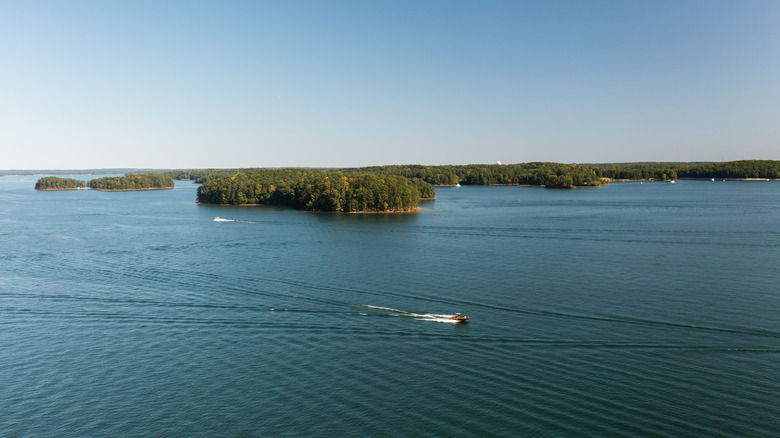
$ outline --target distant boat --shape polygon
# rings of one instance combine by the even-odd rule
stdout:
[[[675,180],[671,180],[670,183],[674,184],[676,181]]]
[[[455,313],[454,316],[452,316],[447,319],[452,320],[459,322],[464,322],[468,320],[470,318],[466,316],[461,314],[462,313]]]
[[[219,217],[215,217],[213,221],[217,222],[221,222],[223,221],[227,222],[228,221],[232,221],[228,219],[224,219]]]
[[[454,186],[456,187],[460,187],[462,186],[458,183]]]

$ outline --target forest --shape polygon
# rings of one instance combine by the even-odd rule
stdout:
[[[81,180],[69,178],[63,178],[51,176],[41,178],[36,182],[35,189],[38,190],[68,190],[86,188],[87,184],[85,180]]]
[[[219,178],[226,176],[231,176],[239,173],[262,172],[270,170],[266,168],[244,168],[222,169],[211,168],[209,169],[191,169],[171,170],[162,172],[162,174],[170,177],[176,180],[191,180],[198,184],[201,184],[209,180]]]
[[[338,212],[406,212],[415,211],[421,198],[429,198],[434,196],[433,188],[422,180],[393,175],[383,175],[368,173],[348,173],[335,170],[293,169],[268,169],[209,179],[197,189],[197,199],[199,203],[240,205],[249,204],[283,205],[304,210]]]
[[[726,162],[682,163],[650,163],[598,164],[582,165],[593,168],[597,175],[601,178],[631,180],[675,180],[681,178],[722,178],[745,179],[753,178],[774,179],[780,178],[780,161],[774,160],[741,160]]]
[[[601,180],[594,169],[582,166],[547,162],[530,163],[501,165],[495,164],[451,165],[395,165],[352,168],[326,169],[349,175],[371,174],[399,176],[414,179],[419,179],[432,186],[441,186],[461,184],[468,185],[537,185],[552,188],[568,188],[601,185]],[[244,173],[258,173],[279,172],[279,169],[251,168],[253,169],[209,169],[168,171],[163,174],[176,179],[189,179],[201,184],[212,179]]]
[[[549,188],[567,188],[597,186],[601,184],[601,180],[592,169],[574,164],[566,164],[547,162],[533,162],[518,164],[483,164],[428,166],[418,165],[397,165],[359,168],[365,172],[400,175],[411,178],[419,178],[432,185],[526,185],[543,186]],[[356,169],[345,169],[350,172]]]
[[[679,171],[687,165],[680,163],[627,163],[625,164],[600,164],[584,165],[593,169],[597,176],[606,180],[631,180],[662,181],[675,180],[679,178]]]
[[[679,172],[680,178],[728,178],[751,179],[755,178],[768,179],[780,179],[780,161],[774,160],[743,160],[739,161],[712,163],[702,163],[695,166],[686,167]]]
[[[89,187],[97,190],[108,191],[121,191],[144,190],[174,188],[174,182],[171,177],[160,173],[151,173],[149,174],[131,174],[120,177],[106,177],[93,179],[88,182]]]

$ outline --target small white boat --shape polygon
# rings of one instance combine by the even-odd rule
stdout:
[[[218,222],[225,222],[230,221],[232,220],[226,219],[224,219],[219,217],[215,217],[213,221]]]

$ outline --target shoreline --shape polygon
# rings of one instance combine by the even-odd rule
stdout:
[[[80,190],[94,190],[104,192],[110,192],[133,191],[142,191],[163,190],[174,189],[175,187],[144,188],[132,189],[103,189],[87,187],[81,187],[77,188],[47,188],[41,189],[37,188],[34,190],[41,191],[57,191]]]
[[[603,184],[609,184],[609,182],[663,182],[668,183],[672,181],[713,181],[711,180],[720,181],[745,182],[762,181],[780,181],[780,178],[744,178],[722,177],[682,177],[675,180],[640,179],[604,179],[609,181]]]
[[[349,214],[385,214],[408,213],[417,213],[422,209],[419,206],[409,210],[394,210],[372,211],[333,211],[307,210],[297,209],[286,205],[270,204],[220,204],[200,202],[196,202],[195,205],[206,205],[224,207],[263,207],[267,206],[272,207],[279,207],[288,208],[297,211],[312,213],[326,213]]]
[[[170,187],[166,187],[148,188],[126,189],[108,189],[90,188],[91,190],[95,190],[105,192],[110,192],[133,191],[142,191],[165,190],[172,189],[176,188],[172,186]]]
[[[503,183],[499,184],[465,184],[460,187],[466,186],[477,187],[491,187],[495,186],[500,187],[528,187],[551,188],[559,188],[557,187],[548,187],[544,185],[528,184],[520,184]],[[603,185],[610,184],[607,182],[603,182],[598,185],[579,185],[571,187],[572,189],[577,188],[597,188]],[[458,187],[453,185],[434,185],[434,187]],[[421,198],[421,200],[438,199],[436,198]]]
[[[93,190],[93,189],[86,187],[79,187],[77,188],[47,188],[41,189],[37,188],[34,190],[41,191],[57,191],[78,190]]]
[[[337,211],[308,211],[315,213],[328,213],[351,214],[387,214],[418,213],[422,208],[418,206],[413,209],[407,210],[402,210],[400,211],[396,210],[374,211],[349,211],[345,212]]]

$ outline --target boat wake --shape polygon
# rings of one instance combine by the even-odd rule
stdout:
[[[391,308],[367,305],[363,305],[361,306],[373,309],[386,311],[389,313],[383,316],[414,318],[418,320],[436,322],[455,324],[461,323],[465,321],[450,319],[454,316],[451,314],[416,313]]]
[[[235,220],[231,219],[227,219],[219,217],[216,217],[212,220],[215,222],[231,222],[250,223],[258,223],[254,221]]]

